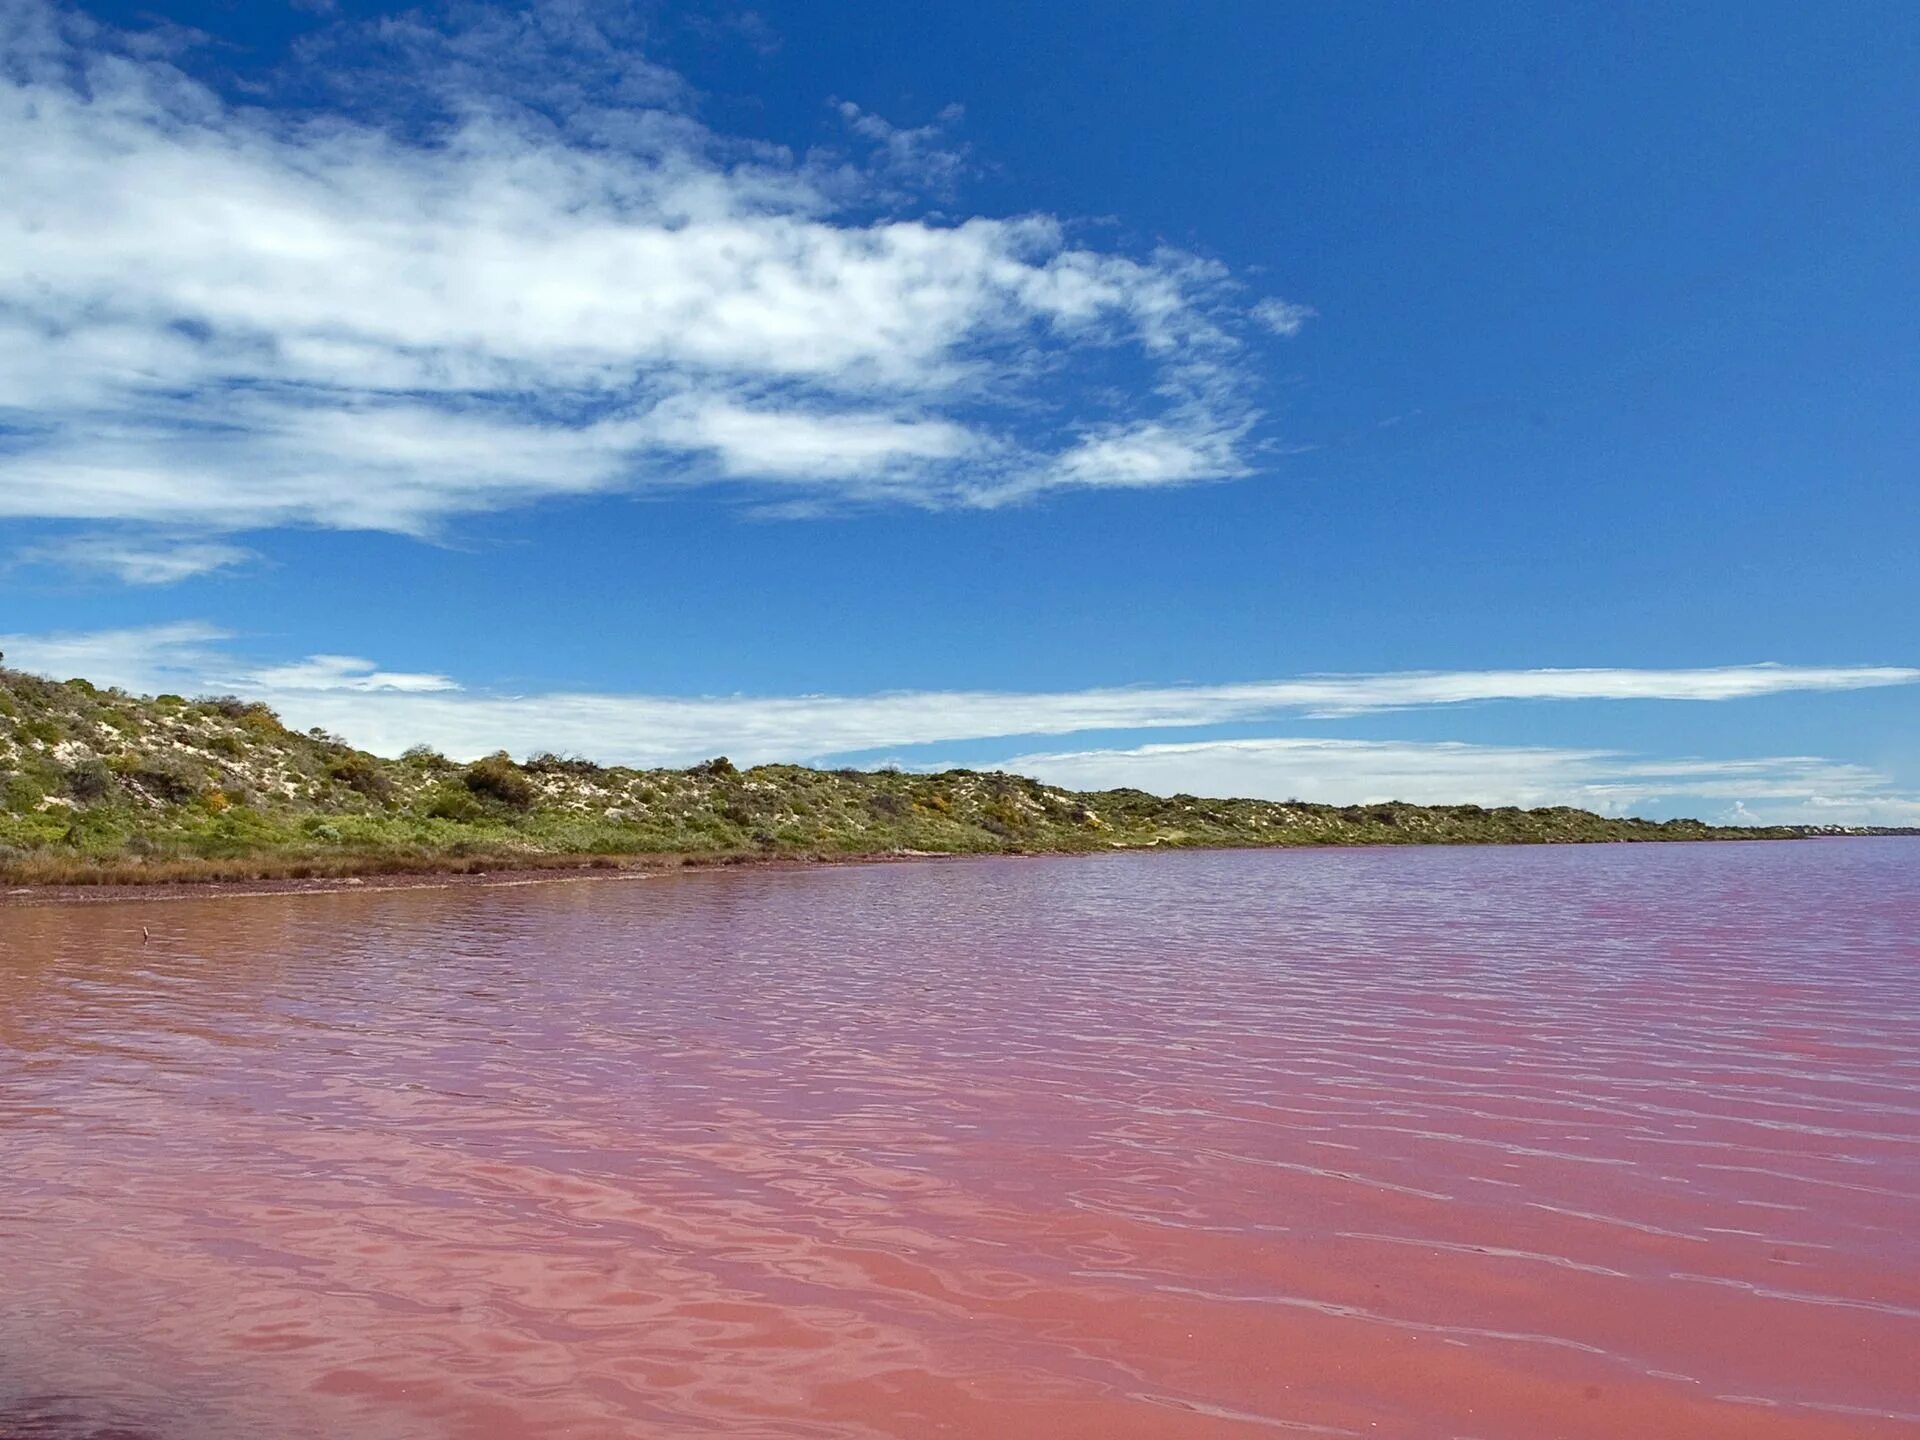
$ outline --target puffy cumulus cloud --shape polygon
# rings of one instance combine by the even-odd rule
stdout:
[[[949,185],[962,167],[943,137],[958,113],[906,130],[844,102],[839,112],[870,159],[788,152],[714,134],[687,116],[687,89],[588,4],[457,8],[458,24],[434,26],[415,14],[356,29],[340,23],[308,44],[301,83],[332,87],[328,105],[298,109],[235,101],[191,75],[191,38],[117,32],[37,0],[14,0],[0,24],[0,518],[130,522],[224,532],[299,524],[426,534],[456,515],[563,495],[719,483],[833,501],[992,506],[1059,487],[1178,485],[1248,474],[1252,336],[1283,312],[1255,305],[1220,265],[1170,248],[1137,255],[1088,247],[1051,216],[933,218],[900,212],[903,184]],[[247,76],[248,94],[274,95],[272,77]]]

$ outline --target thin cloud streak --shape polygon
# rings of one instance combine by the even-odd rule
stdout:
[[[842,755],[881,748],[1007,737],[1211,726],[1287,716],[1338,717],[1390,710],[1505,701],[1644,700],[1720,702],[1793,692],[1842,691],[1920,683],[1920,669],[1905,667],[1815,667],[1765,664],[1688,669],[1555,669],[1323,676],[1229,685],[1107,688],[1068,692],[927,691],[851,696],[692,697],[575,693],[508,696],[456,689],[451,677],[383,672],[370,660],[319,655],[291,665],[252,665],[229,652],[230,634],[214,626],[191,623],[63,636],[0,636],[0,646],[15,665],[143,690],[238,691],[267,700],[302,725],[321,725],[386,754],[422,741],[462,758],[493,751],[567,750],[616,763],[681,765],[721,751],[747,763]]]
[[[1893,825],[1920,823],[1920,798],[1892,792],[1890,779],[1867,767],[1815,757],[1787,756],[1732,760],[1651,758],[1610,750],[1468,744],[1453,742],[1393,742],[1299,738],[1262,738],[1145,745],[1131,748],[1019,754],[1000,762],[1004,768],[1071,789],[1136,788],[1163,795],[1183,793],[1357,805],[1395,800],[1425,804],[1477,803],[1486,806],[1572,806],[1614,816],[1660,809],[1708,814],[1731,823]]]
[[[152,534],[100,532],[74,535],[20,550],[15,558],[20,565],[57,567],[85,575],[104,576],[129,585],[158,586],[238,568],[260,559],[253,551],[224,540]]]

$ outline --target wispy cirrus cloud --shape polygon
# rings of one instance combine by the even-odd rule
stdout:
[[[381,671],[372,661],[360,657],[317,654],[296,662],[241,671],[236,678],[239,685],[251,691],[278,696],[291,693],[326,692],[357,694],[393,693],[420,694],[456,691],[461,688],[451,677],[434,673]]]
[[[1743,665],[1686,669],[1541,669],[1314,676],[1236,684],[1116,687],[1057,692],[916,691],[853,695],[691,697],[636,694],[550,693],[516,696],[462,688],[442,674],[385,671],[367,659],[326,655],[266,666],[235,654],[231,632],[200,622],[76,634],[0,636],[9,663],[59,676],[76,675],[137,690],[237,691],[265,699],[302,725],[324,724],[373,749],[394,752],[421,741],[466,758],[491,751],[570,750],[612,762],[681,765],[723,749],[741,761],[793,760],[966,740],[1207,727],[1289,717],[1342,717],[1392,710],[1500,702],[1645,701],[1716,703],[1798,692],[1834,692],[1920,684],[1920,667]]]
[[[1920,683],[1920,668],[1746,665],[1687,669],[1549,669],[1305,677],[1239,685],[1130,687],[1061,692],[901,692],[848,696],[677,696],[573,693],[513,695],[464,688],[444,673],[387,670],[361,657],[324,654],[265,665],[237,654],[231,632],[198,621],[172,624],[59,635],[0,635],[7,663],[59,677],[77,675],[143,692],[237,693],[267,701],[298,727],[321,726],[384,754],[424,742],[463,760],[503,748],[521,755],[550,749],[635,765],[683,765],[722,751],[743,763],[818,759],[967,741],[1172,729],[1474,703],[1568,701],[1729,702],[1797,692],[1838,692]],[[1869,767],[1819,757],[1659,758],[1608,749],[1265,736],[1013,752],[990,764],[1066,786],[1357,803],[1393,799],[1427,803],[1568,804],[1610,813],[1696,813],[1737,823],[1920,824],[1920,800]]]
[[[1276,334],[1291,339],[1301,333],[1316,314],[1311,307],[1277,298],[1269,298],[1258,302],[1252,307],[1250,313],[1255,320]]]
[[[434,25],[415,13],[371,28],[339,24],[309,45],[303,79],[331,84],[335,100],[317,111],[238,102],[194,77],[191,43],[119,32],[41,0],[19,0],[0,21],[0,519],[138,523],[218,532],[306,525],[429,534],[455,516],[558,496],[722,484],[830,504],[995,505],[1061,488],[1172,486],[1249,474],[1256,426],[1250,349],[1259,330],[1292,333],[1305,311],[1252,300],[1221,266],[1181,251],[1094,249],[1049,215],[939,219],[901,211],[907,187],[950,188],[961,168],[946,134],[958,112],[907,129],[841,101],[852,139],[872,153],[793,153],[713,133],[690,117],[684,82],[645,59],[605,6],[549,4]],[[409,107],[392,100],[403,69]]]
[[[1146,731],[1471,703],[1593,700],[1722,703],[1795,692],[1841,691],[1920,683],[1920,668],[1752,665],[1676,670],[1623,669],[1525,670],[1308,677],[1243,685],[1134,687],[1051,693],[901,692],[859,696],[675,696],[566,693],[511,695],[465,690],[443,673],[390,671],[358,656],[316,655],[288,663],[260,664],[234,653],[232,634],[213,625],[185,623],[64,635],[0,635],[8,663],[58,676],[80,675],[142,691],[236,692],[266,700],[297,726],[319,725],[386,754],[423,742],[463,759],[502,748],[521,754],[556,749],[636,765],[682,765],[723,750],[742,763],[810,759],[1005,737]],[[1868,767],[1818,757],[1658,758],[1607,749],[1266,736],[1014,752],[992,763],[1064,786],[1355,803],[1394,799],[1427,803],[1568,804],[1610,813],[1695,812],[1737,823],[1920,824],[1920,801]]]
[[[1897,792],[1888,776],[1868,767],[1805,755],[1720,760],[1701,758],[1662,759],[1612,750],[1432,742],[1392,742],[1311,738],[1255,738],[1019,754],[1005,759],[1004,767],[1066,788],[1099,790],[1129,787],[1156,793],[1363,804],[1395,800],[1427,804],[1472,802],[1487,806],[1571,806],[1619,816],[1655,808],[1755,824],[1920,825],[1920,797]]]
[[[244,566],[258,558],[253,551],[229,541],[190,536],[176,536],[166,533],[110,532],[80,533],[20,550],[16,558],[25,565],[53,566],[85,574],[105,576],[133,585],[163,585]]]
[[[968,147],[955,141],[952,133],[965,114],[962,105],[948,104],[929,124],[915,127],[900,126],[849,101],[836,100],[829,102],[852,134],[869,143],[878,154],[880,174],[898,176],[906,185],[944,197],[952,196],[968,164]]]

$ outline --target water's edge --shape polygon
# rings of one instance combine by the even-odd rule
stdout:
[[[585,857],[560,863],[478,870],[418,869],[340,873],[326,876],[251,880],[204,879],[92,884],[22,884],[0,889],[0,907],[101,904],[114,902],[370,893],[418,889],[487,889],[596,880],[635,880],[694,871],[805,869],[928,862],[1095,859],[1134,855],[1393,852],[1411,850],[1531,850],[1625,846],[1743,846],[1758,842],[1797,842],[1920,837],[1901,835],[1828,836],[1756,834],[1749,838],[1675,836],[1632,840],[1608,839],[1545,841],[1515,840],[1469,842],[1419,841],[1377,845],[1288,843],[1265,846],[1220,845],[1114,846],[1103,849],[1033,849],[981,852],[896,850],[839,854],[669,853],[619,858]]]

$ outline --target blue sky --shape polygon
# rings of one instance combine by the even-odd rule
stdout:
[[[655,764],[703,756],[1018,765],[1067,783],[1317,797],[1569,803],[1658,815],[1920,823],[1916,288],[1920,288],[1920,13],[1905,5],[1104,5],[987,4],[390,6],[322,1],[69,6],[0,2],[0,623],[9,661],[143,689],[246,690],[376,748],[562,749]]]

